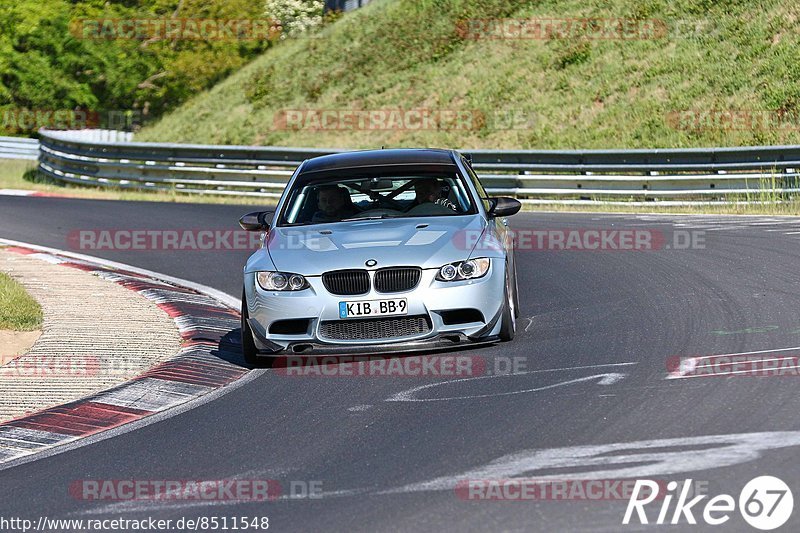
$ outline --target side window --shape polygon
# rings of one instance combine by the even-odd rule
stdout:
[[[303,206],[309,202],[308,191],[308,187],[304,187],[302,190],[293,192],[286,204],[292,207],[285,216],[285,221],[289,223],[296,223],[302,211]]]
[[[462,158],[462,163],[467,170],[469,176],[474,185],[475,188],[486,211],[490,209],[491,205],[487,198],[488,198],[488,194],[485,190],[473,168],[471,166],[466,160]]]

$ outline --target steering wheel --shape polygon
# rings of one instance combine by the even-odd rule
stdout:
[[[388,198],[378,193],[376,198],[373,198],[381,205],[385,205],[389,206],[388,209],[394,210],[398,211],[402,209],[403,204],[398,201],[391,198]]]

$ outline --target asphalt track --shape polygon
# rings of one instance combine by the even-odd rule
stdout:
[[[271,371],[221,398],[164,421],[104,441],[0,472],[0,516],[31,518],[156,518],[267,516],[274,531],[616,531],[653,529],[642,525],[621,526],[626,501],[463,501],[452,488],[458,480],[514,477],[573,479],[633,477],[680,481],[689,478],[706,483],[711,494],[738,494],[746,482],[759,475],[778,475],[800,496],[800,394],[792,377],[718,377],[666,380],[668,358],[800,347],[800,219],[527,213],[512,218],[513,228],[654,230],[670,237],[676,231],[704,231],[704,248],[650,251],[518,251],[521,316],[515,342],[460,353],[485,357],[489,366],[512,357],[524,362],[526,373],[446,383],[408,394],[409,389],[446,380],[408,377],[290,378]],[[247,207],[0,197],[0,237],[65,249],[70,231],[90,229],[231,229]],[[69,495],[69,484],[82,479],[107,480],[136,479],[161,480],[278,479],[286,490],[292,480],[321,482],[322,499],[286,498],[266,503],[127,502],[79,501]],[[81,251],[205,284],[239,297],[245,252]],[[752,531],[736,511],[722,530]],[[797,508],[784,530],[800,530]],[[659,511],[648,506],[651,522]]]

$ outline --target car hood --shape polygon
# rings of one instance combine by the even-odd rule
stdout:
[[[297,228],[274,228],[268,233],[266,245],[272,260],[278,270],[312,276],[333,270],[368,268],[365,264],[369,259],[378,262],[374,268],[397,266],[419,266],[423,268],[438,268],[448,263],[467,259],[475,244],[483,233],[486,225],[480,215],[435,217],[354,221]]]

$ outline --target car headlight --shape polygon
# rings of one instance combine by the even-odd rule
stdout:
[[[436,276],[436,280],[441,281],[457,281],[480,278],[486,275],[489,269],[490,263],[490,259],[486,258],[478,258],[462,262],[447,264],[440,268]]]
[[[303,290],[309,287],[307,280],[303,276],[298,274],[279,272],[264,271],[256,273],[256,278],[259,286],[264,290],[271,291],[296,291]]]

